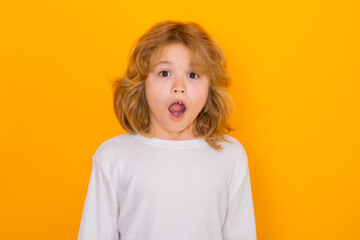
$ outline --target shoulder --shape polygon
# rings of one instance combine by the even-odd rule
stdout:
[[[222,145],[224,145],[224,150],[230,151],[231,152],[235,154],[239,154],[243,156],[246,156],[246,151],[244,146],[240,141],[233,137],[229,135],[225,134],[225,138],[231,142],[229,143],[225,141],[222,142]]]
[[[118,135],[102,142],[98,147],[92,157],[94,161],[98,164],[102,166],[108,165],[112,165],[113,166],[119,158],[119,156],[125,155],[133,149],[129,146],[132,144],[132,139],[130,135],[131,134],[125,133],[124,134]]]
[[[248,163],[248,157],[244,146],[240,141],[233,137],[229,135],[225,134],[225,138],[230,141],[230,143],[225,141],[221,142],[221,145],[225,146],[224,147],[223,152],[224,150],[224,154],[228,155],[234,162],[233,161],[233,166],[234,166],[238,165],[243,167],[247,167]]]

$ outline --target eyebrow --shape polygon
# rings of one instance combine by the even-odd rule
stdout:
[[[168,61],[161,61],[157,62],[154,66],[154,67],[160,64],[167,63],[172,64],[172,62]]]

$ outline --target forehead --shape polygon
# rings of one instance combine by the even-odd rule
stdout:
[[[161,47],[154,52],[152,58],[152,63],[156,64],[160,62],[166,63],[167,60],[176,59],[174,58],[181,57],[190,59],[192,54],[191,53],[189,48],[184,45],[180,43],[173,43]]]
[[[153,53],[150,59],[150,71],[153,71],[156,66],[160,64],[171,64],[171,61],[175,61],[180,55],[183,58],[187,58],[188,60],[187,64],[189,65],[195,70],[199,73],[206,74],[204,73],[208,71],[207,70],[204,66],[204,61],[200,59],[199,58],[199,54],[196,54],[194,50],[192,50],[187,46],[182,43],[171,43],[160,47],[156,50]]]

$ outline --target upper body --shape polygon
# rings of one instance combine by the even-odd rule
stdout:
[[[92,158],[92,169],[80,225],[78,240],[211,240],[256,240],[256,230],[247,155],[244,148],[240,142],[231,136],[225,135],[233,143],[221,142],[224,149],[219,152],[210,147],[204,139],[178,140],[168,140],[156,138],[148,138],[138,134],[134,135],[126,133],[107,140],[99,146]]]

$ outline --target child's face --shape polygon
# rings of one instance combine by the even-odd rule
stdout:
[[[151,132],[151,136],[163,139],[176,140],[194,139],[195,137],[192,132],[192,125],[194,120],[205,105],[208,95],[209,81],[207,75],[200,76],[190,68],[190,51],[185,45],[178,43],[165,46],[162,51],[160,57],[154,64],[154,71],[150,72],[145,84],[145,92],[147,101],[150,109]],[[182,116],[178,117],[173,116],[170,112],[169,107],[177,99],[181,99],[185,104],[186,109]],[[162,61],[169,61],[165,63],[159,63]]]

